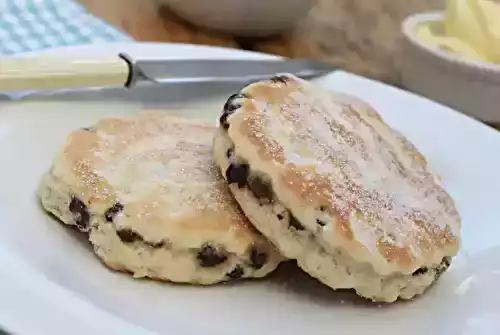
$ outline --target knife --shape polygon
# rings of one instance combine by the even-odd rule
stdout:
[[[309,79],[326,74],[334,70],[331,66],[317,61],[304,59],[249,60],[221,59],[136,59],[122,52],[115,57],[104,59],[86,60],[50,57],[26,58],[6,58],[0,59],[0,92],[36,90],[51,90],[60,89],[117,86],[122,86],[129,88],[141,82],[170,83],[201,82],[247,82],[265,79],[279,73],[290,73],[305,79]]]

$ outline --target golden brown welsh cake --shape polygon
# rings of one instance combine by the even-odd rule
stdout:
[[[273,246],[250,225],[235,201],[213,160],[212,143],[215,127],[181,119],[147,113],[136,117],[103,119],[92,127],[72,132],[55,158],[53,166],[41,182],[39,193],[44,208],[65,223],[76,226],[82,231],[87,232],[97,254],[109,268],[130,272],[135,276],[198,284],[208,284],[246,277],[262,277],[275,269],[281,258]]]
[[[389,127],[375,110],[365,103],[347,95],[330,92],[290,75],[281,75],[270,80],[249,85],[227,101],[214,142],[215,159],[225,176],[236,199],[254,226],[279,248],[283,255],[296,260],[301,268],[334,289],[354,288],[359,295],[374,300],[392,302],[399,297],[407,299],[421,293],[434,282],[449,265],[459,248],[460,217],[451,198],[428,169],[425,159],[405,137]]]

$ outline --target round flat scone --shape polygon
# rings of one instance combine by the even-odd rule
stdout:
[[[399,297],[407,299],[421,293],[434,282],[449,266],[451,257],[458,253],[461,221],[453,201],[428,170],[425,159],[410,142],[383,122],[382,118],[368,105],[352,97],[327,91],[290,75],[281,75],[269,80],[250,85],[227,101],[214,142],[215,160],[223,172],[237,201],[254,226],[279,248],[283,255],[296,260],[302,269],[334,289],[355,289],[358,294],[371,300],[393,302]]]
[[[146,113],[137,117],[103,119],[93,127],[72,132],[57,155],[50,171],[43,178],[38,192],[44,208],[68,225],[73,225],[87,233],[96,253],[109,268],[132,273],[136,277],[146,277],[184,283],[209,284],[246,277],[262,277],[276,268],[282,258],[276,250],[247,220],[232,196],[213,159],[212,141],[216,127],[204,125],[181,119]]]

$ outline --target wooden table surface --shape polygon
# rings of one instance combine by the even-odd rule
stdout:
[[[215,32],[199,29],[181,19],[155,0],[80,0],[90,11],[117,27],[127,32],[138,41],[173,42],[181,42],[222,46],[254,50],[291,57],[299,57],[314,58],[362,75],[397,84],[399,80],[397,61],[397,53],[400,34],[400,22],[410,13],[439,8],[442,0],[319,0],[315,8],[293,28],[279,36],[258,40],[242,39]]]

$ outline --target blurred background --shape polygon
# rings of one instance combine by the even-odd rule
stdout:
[[[403,88],[450,106],[486,122],[500,124],[500,94],[500,0],[178,0],[0,0],[0,56],[70,45],[138,41],[191,43],[227,47],[269,53],[288,57],[317,59],[345,70]]]
[[[129,38],[141,41],[197,43],[259,51],[291,57],[313,58],[323,60],[356,73],[394,83],[398,81],[398,71],[394,56],[402,20],[411,13],[443,8],[443,0],[270,0],[5,0],[0,2],[0,37],[17,29],[16,25],[25,26],[33,23],[32,34],[40,31],[37,37],[44,43],[33,41],[31,46],[17,48],[21,51],[31,51],[44,46],[58,46],[50,41],[43,41],[45,34],[57,34],[61,45],[107,41],[120,41]],[[87,14],[92,14],[112,27],[107,27],[90,19]],[[83,30],[82,34],[71,41],[71,34]],[[88,32],[88,27],[95,28],[93,32]],[[23,38],[22,30],[18,35]]]
[[[356,73],[391,82],[398,82],[398,73],[395,57],[398,39],[401,37],[400,26],[404,18],[413,13],[444,8],[444,0],[277,0],[84,0],[80,0],[90,11],[130,34],[133,38],[143,41],[151,41],[197,43],[232,47],[259,51],[291,57],[313,58],[323,60]]]

